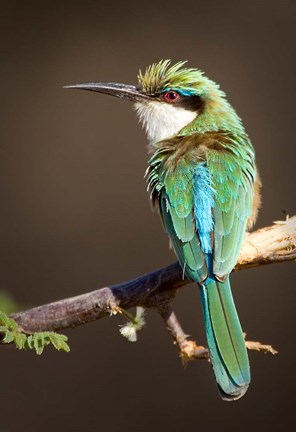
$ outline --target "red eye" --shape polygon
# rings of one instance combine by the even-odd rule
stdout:
[[[163,98],[164,96],[165,101],[169,103],[173,103],[177,101],[180,97],[180,96],[177,92],[173,91],[169,91],[165,93],[164,92]]]

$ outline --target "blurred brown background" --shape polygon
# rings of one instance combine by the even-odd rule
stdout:
[[[1,203],[0,290],[8,290],[22,304],[35,305],[93,290],[101,286],[126,280],[174,261],[157,215],[150,211],[143,175],[146,164],[146,141],[131,106],[126,102],[96,94],[62,90],[63,85],[97,80],[135,83],[138,69],[162,58],[186,59],[220,84],[241,116],[257,150],[257,158],[264,184],[264,200],[257,226],[264,226],[295,212],[295,80],[295,1],[217,1],[161,2],[153,0],[148,2],[42,1],[2,1],[0,29],[1,129],[0,185]],[[30,352],[18,352],[11,347],[1,347],[0,432],[73,431],[206,431],[295,431],[295,425],[295,267],[292,263],[241,272],[233,276],[233,285],[240,317],[250,339],[271,343],[280,351],[278,356],[250,353],[253,382],[246,396],[236,403],[224,403],[218,398],[210,366],[205,362],[193,362],[184,369],[159,317],[153,312],[147,313],[147,324],[136,344],[127,343],[118,332],[119,318],[110,318],[69,331],[71,354],[59,353],[49,349],[40,358]],[[182,290],[176,300],[176,309],[186,331],[204,344],[198,289],[192,286]]]

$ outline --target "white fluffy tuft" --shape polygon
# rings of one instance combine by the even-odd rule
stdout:
[[[162,140],[170,138],[177,134],[181,129],[193,121],[197,117],[197,112],[190,111],[180,107],[176,107],[163,102],[155,101],[151,101],[149,102],[139,102],[135,103],[135,109],[139,118],[139,119],[146,131],[149,143],[152,144]]]

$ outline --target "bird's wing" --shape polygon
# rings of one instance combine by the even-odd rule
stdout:
[[[245,149],[241,149],[241,154],[237,155],[228,151],[221,151],[213,150],[208,153],[207,158],[207,165],[210,177],[214,203],[212,210],[214,223],[213,236],[213,273],[218,279],[223,280],[231,272],[237,261],[245,234],[248,219],[251,215],[252,211],[254,189],[255,171],[255,167],[248,158]]]
[[[181,158],[171,169],[167,158],[165,170],[163,160],[167,157],[164,149],[151,158],[148,174],[148,184],[152,193],[157,199],[164,226],[172,242],[175,252],[186,275],[197,282],[202,283],[212,274],[222,281],[232,270],[237,260],[245,233],[247,221],[252,209],[254,172],[252,164],[248,156],[248,151],[239,154],[229,151],[211,149],[206,152],[206,157],[200,160],[190,157]]]
[[[187,180],[183,175],[167,179],[166,185],[159,196],[159,206],[164,226],[171,240],[176,254],[185,274],[191,279],[201,283],[207,279],[208,275],[208,268],[206,260],[199,237],[196,232],[196,226],[193,214],[193,207],[194,193],[192,183]]]
[[[148,187],[151,192],[151,197],[153,201],[158,203],[159,210],[161,215],[164,227],[170,238],[176,254],[185,274],[191,279],[201,283],[207,279],[208,275],[208,268],[199,237],[196,230],[196,225],[194,215],[194,186],[193,181],[196,167],[196,163],[189,159],[185,158],[179,161],[173,169],[164,170],[164,164],[171,149],[161,148],[150,158],[147,174]]]

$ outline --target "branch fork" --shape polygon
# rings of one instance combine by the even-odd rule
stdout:
[[[189,282],[184,276],[181,268],[177,262],[165,268],[160,269],[132,280],[67,299],[36,307],[32,309],[11,315],[16,322],[20,330],[27,334],[45,331],[57,331],[94,321],[118,312],[122,313],[128,309],[139,306],[143,308],[155,308],[161,316],[179,349],[181,357],[184,361],[195,359],[209,359],[208,351],[205,347],[199,346],[185,334],[171,306],[175,293]],[[240,256],[234,270],[238,270],[270,264],[296,260],[296,215],[283,221],[277,221],[271,226],[263,228],[246,235]],[[277,352],[269,345],[265,345],[258,342],[246,341],[247,349],[275,353]]]

